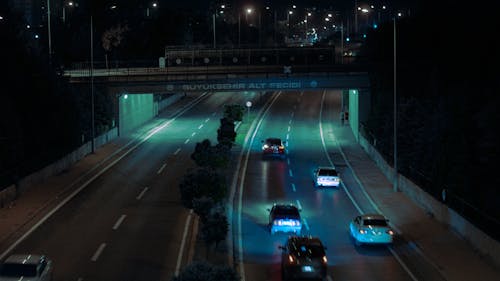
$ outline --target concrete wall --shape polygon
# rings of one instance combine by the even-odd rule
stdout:
[[[0,192],[0,204],[3,206],[14,200],[31,186],[38,183],[42,182],[48,178],[48,177],[56,175],[67,169],[84,157],[92,152],[92,143],[89,141],[64,157],[36,172],[20,180],[17,185],[13,185],[5,189]],[[117,137],[117,128],[114,128],[106,133],[95,138],[95,147],[97,148]]]
[[[359,123],[359,91],[355,89],[350,89],[349,91],[348,116],[348,121],[352,131],[357,141],[358,139],[359,141],[359,127],[358,129]]]
[[[155,107],[153,100],[153,96],[152,92],[151,94],[138,94],[122,95],[118,98],[119,116],[119,135],[122,136],[150,120],[156,115],[158,111]]]
[[[456,212],[427,193],[411,181],[402,175],[398,175],[398,181],[399,187],[409,198],[426,211],[432,214],[436,220],[452,228],[482,254],[490,257],[500,267],[500,243],[493,239],[462,217]],[[388,179],[393,179],[393,168],[389,165],[375,148],[361,135],[359,137],[359,143],[374,161]]]

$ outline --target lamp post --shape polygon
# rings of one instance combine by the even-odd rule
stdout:
[[[241,12],[238,12],[238,47],[240,47],[241,43]],[[248,15],[252,13],[253,11],[253,9],[251,8],[247,8],[245,11],[245,20],[248,21]]]
[[[393,130],[394,128],[393,135],[394,139],[393,140],[394,173],[393,186],[393,191],[397,192],[399,190],[398,185],[398,177],[397,154],[397,102],[396,79],[396,23],[396,19],[394,16],[393,21]]]
[[[91,66],[90,70],[91,86],[91,129],[92,133],[91,150],[93,154],[95,151],[95,129],[94,108],[94,77],[93,73],[94,67],[93,43],[93,18],[91,14],[90,19],[90,56]]]
[[[290,28],[290,17],[293,13],[292,9],[291,11],[290,9],[287,14],[287,38],[289,38]]]
[[[52,53],[51,34],[51,13],[50,4],[50,0],[47,0],[47,18],[48,36],[48,40],[49,58],[49,63],[53,62],[52,61],[51,56],[52,58]]]

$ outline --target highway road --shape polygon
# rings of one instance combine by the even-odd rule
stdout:
[[[285,243],[288,234],[270,235],[268,226],[268,209],[274,203],[292,203],[302,209],[303,229],[302,234],[318,236],[328,248],[327,253],[329,268],[328,280],[443,280],[435,269],[408,247],[403,238],[397,240],[394,246],[355,246],[348,233],[348,222],[358,214],[364,212],[376,212],[376,206],[372,205],[362,191],[345,162],[336,144],[341,141],[333,133],[333,124],[338,121],[341,91],[296,93],[284,92],[276,95],[250,140],[249,149],[245,152],[240,177],[245,180],[238,182],[236,198],[240,195],[241,204],[236,203],[235,209],[241,211],[236,236],[235,250],[243,280],[281,280],[281,253],[277,246]],[[340,188],[317,190],[313,188],[312,173],[316,166],[335,165],[339,171],[343,182]],[[279,159],[263,160],[261,156],[261,140],[269,137],[280,137],[288,142],[288,157],[284,160]]]
[[[271,236],[267,227],[268,209],[275,202],[288,202],[300,206],[304,224],[303,234],[318,236],[328,248],[327,253],[329,268],[328,280],[443,280],[437,271],[412,249],[403,238],[397,239],[393,246],[365,247],[355,246],[347,231],[349,221],[360,212],[373,212],[377,209],[362,192],[338,149],[333,127],[338,120],[340,104],[340,91],[276,92],[263,110],[264,114],[254,131],[249,132],[249,150],[244,152],[239,172],[240,182],[236,185],[235,216],[233,222],[235,264],[244,281],[281,280],[279,245],[285,242],[287,234]],[[196,143],[208,138],[216,144],[216,133],[223,110],[223,104],[242,103],[248,100],[256,101],[260,96],[249,92],[236,94],[228,93],[193,94],[191,106],[172,118],[161,116],[156,121],[159,125],[122,159],[91,182],[49,218],[13,250],[19,253],[44,253],[53,259],[55,264],[54,280],[169,280],[187,262],[186,229],[191,229],[194,216],[179,203],[178,185],[186,171],[195,166],[190,157]],[[334,164],[340,172],[343,182],[339,189],[314,190],[312,182],[312,171],[317,166]],[[289,152],[285,160],[275,159],[263,160],[261,156],[261,140],[269,137],[280,137],[287,141]]]
[[[155,133],[143,138],[143,142],[108,170],[91,182],[71,200],[64,205],[13,250],[18,253],[44,253],[53,260],[55,266],[54,281],[81,280],[169,280],[180,267],[184,266],[188,254],[184,230],[191,214],[180,203],[178,185],[186,171],[195,166],[190,157],[196,143],[208,138],[215,144],[220,119],[223,114],[223,105],[235,103],[242,104],[257,97],[253,93],[241,94],[219,93],[221,94],[207,94],[198,100],[193,97],[193,105],[181,115],[170,119],[160,116]],[[182,264],[178,261],[182,253]]]

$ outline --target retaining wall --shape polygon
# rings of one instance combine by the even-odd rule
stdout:
[[[500,243],[490,237],[461,216],[455,211],[433,197],[427,193],[411,181],[402,175],[398,174],[398,185],[401,191],[405,193],[409,198],[426,211],[434,216],[435,219],[451,228],[466,240],[477,250],[482,254],[490,257],[497,266],[500,266]],[[359,143],[381,170],[388,179],[393,179],[393,167],[389,165],[376,149],[360,134],[359,137]]]

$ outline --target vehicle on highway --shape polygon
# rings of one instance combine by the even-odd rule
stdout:
[[[357,245],[366,244],[388,244],[393,242],[394,232],[388,224],[388,219],[384,216],[380,214],[362,214],[364,215],[357,216],[351,221],[349,227],[351,236],[353,237]]]
[[[292,204],[274,204],[272,208],[268,209],[270,213],[269,214],[269,219],[270,233],[274,234],[277,232],[284,232],[286,233],[291,232],[297,234],[301,233],[302,224],[300,214],[298,208]]]
[[[51,260],[44,255],[28,254],[15,254],[8,257],[2,264],[0,270],[0,281],[14,280],[33,281],[47,281],[52,280],[53,266]]]
[[[275,156],[283,158],[286,156],[286,146],[285,148],[286,141],[284,142],[279,138],[272,137],[261,141],[262,145],[262,153],[263,157],[268,156]]]
[[[315,187],[338,187],[340,184],[340,178],[338,173],[334,167],[321,166],[314,170],[313,175],[313,179]]]
[[[326,248],[318,237],[306,236],[290,236],[287,240],[286,244],[278,247],[282,250],[281,270],[282,272],[282,280],[298,279],[309,279],[309,278],[325,280],[327,275],[327,263],[328,261],[325,252]]]

